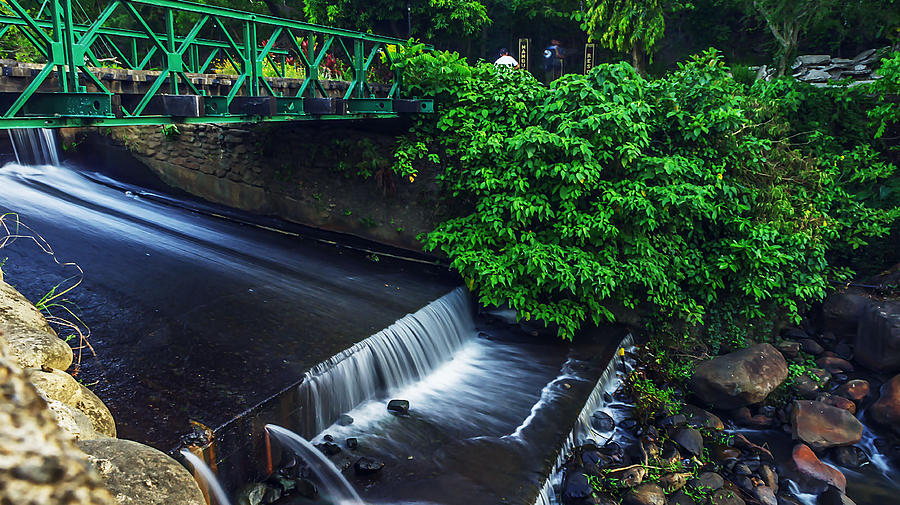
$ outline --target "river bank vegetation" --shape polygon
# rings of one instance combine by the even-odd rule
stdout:
[[[527,73],[506,71],[487,64],[471,66],[454,53],[439,52],[416,55],[401,63],[410,70],[409,84],[416,94],[438,97],[437,115],[420,118],[397,152],[397,169],[409,179],[423,163],[433,165],[459,214],[423,237],[428,249],[445,253],[486,304],[512,306],[526,319],[540,319],[558,327],[558,335],[570,339],[585,322],[600,323],[626,311],[640,311],[656,333],[676,337],[701,335],[704,322],[722,325],[725,318],[741,321],[743,327],[772,329],[772,323],[795,322],[811,302],[821,299],[832,282],[848,281],[855,272],[880,268],[877,257],[887,251],[898,214],[896,106],[888,100],[898,90],[897,55],[883,63],[884,79],[871,86],[815,87],[788,79],[771,82],[738,82],[715,49],[696,56],[659,79],[643,79],[628,63],[601,65],[587,75],[568,75],[545,88]]]

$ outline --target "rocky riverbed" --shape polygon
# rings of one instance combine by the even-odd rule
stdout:
[[[893,478],[900,446],[900,302],[871,290],[845,289],[835,292],[798,327],[783,328],[778,338],[694,363],[691,375],[681,384],[672,384],[671,395],[655,396],[644,387],[653,375],[654,354],[650,349],[636,350],[637,368],[602,410],[596,412],[591,422],[595,437],[572,451],[564,467],[556,496],[565,504],[677,505],[708,504],[818,505],[887,504],[900,490]],[[647,411],[647,397],[661,399]],[[892,282],[882,279],[882,288]]]

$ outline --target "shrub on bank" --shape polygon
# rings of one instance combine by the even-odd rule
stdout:
[[[402,60],[412,94],[437,97],[436,114],[419,118],[396,152],[396,169],[409,181],[423,165],[435,165],[444,194],[455,213],[423,238],[427,249],[444,252],[484,304],[513,306],[523,319],[539,319],[557,326],[560,337],[571,338],[584,323],[615,319],[615,311],[647,306],[656,333],[683,336],[702,325],[721,306],[744,324],[762,320],[797,320],[805,305],[822,297],[831,281],[848,279],[870,240],[886,237],[898,217],[897,195],[891,184],[896,159],[888,150],[897,126],[896,109],[883,107],[892,88],[820,89],[790,80],[746,85],[734,80],[718,52],[710,49],[659,80],[644,80],[627,64],[600,65],[587,75],[567,75],[546,88],[528,74],[484,64],[469,66],[456,54],[441,52],[418,54]],[[881,67],[896,73],[898,56]]]

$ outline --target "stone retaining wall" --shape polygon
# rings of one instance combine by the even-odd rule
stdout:
[[[209,201],[257,214],[274,216],[305,225],[349,234],[410,250],[421,250],[416,235],[432,230],[442,214],[433,174],[421,174],[413,181],[401,179],[390,170],[396,133],[407,127],[403,119],[306,121],[250,125],[178,125],[178,133],[165,134],[159,127],[135,126],[96,130],[86,129],[62,131],[62,143],[77,143],[85,164],[95,161],[98,152],[108,151],[112,144],[125,147],[139,161],[151,169],[166,183]]]

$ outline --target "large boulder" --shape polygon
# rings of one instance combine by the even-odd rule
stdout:
[[[864,309],[869,304],[870,299],[864,296],[860,292],[851,290],[829,294],[823,302],[821,311],[822,315],[822,330],[830,332],[839,337],[847,339],[856,337],[858,325]]]
[[[8,344],[11,358],[22,368],[40,367],[45,366],[65,370],[73,363],[73,355],[71,347],[65,342],[54,334],[23,327],[7,327],[4,333]]]
[[[625,494],[622,500],[622,505],[666,505],[666,495],[663,489],[657,484],[648,482],[638,485]]]
[[[793,403],[791,414],[792,433],[795,438],[801,440],[814,449],[819,450],[832,447],[852,445],[860,441],[863,433],[863,425],[847,410],[816,401],[798,400]]]
[[[719,409],[732,409],[761,402],[766,396],[786,379],[788,373],[787,364],[783,356],[771,344],[759,344],[702,362],[697,365],[691,381],[691,388],[695,395],[706,404]]]
[[[91,391],[79,383],[69,374],[59,370],[34,368],[26,370],[29,379],[38,391],[48,400],[54,400],[74,407],[87,415],[97,433],[110,437],[116,437],[115,422],[110,412],[103,402]]]
[[[99,438],[103,437],[94,428],[92,423],[89,417],[81,411],[71,406],[55,400],[50,400],[47,402],[50,410],[56,419],[57,424],[65,431],[77,440],[86,440]]]
[[[879,399],[868,409],[868,413],[874,422],[886,428],[893,430],[896,434],[900,435],[900,375],[898,375],[882,385]]]
[[[70,437],[60,430],[46,404],[27,380],[24,373],[8,356],[5,342],[0,338],[0,503],[22,505],[111,505],[115,502],[95,472],[90,470],[86,457],[75,446]]]
[[[788,469],[789,476],[795,481],[802,492],[809,493],[823,493],[829,486],[833,486],[846,493],[846,477],[838,470],[820,461],[813,451],[803,443],[794,447]]]
[[[88,456],[93,465],[99,472],[108,489],[114,494],[118,505],[205,505],[204,496],[189,471],[176,461],[160,451],[136,442],[120,439],[105,438],[103,439],[78,441],[77,444]]]
[[[855,357],[858,362],[872,370],[889,373],[895,373],[900,372],[900,302],[872,302],[863,310],[855,342]]]
[[[55,333],[41,313],[35,307],[32,303],[10,285],[0,280],[0,324],[6,325],[8,329],[21,328],[42,332],[50,333],[55,335]]]

